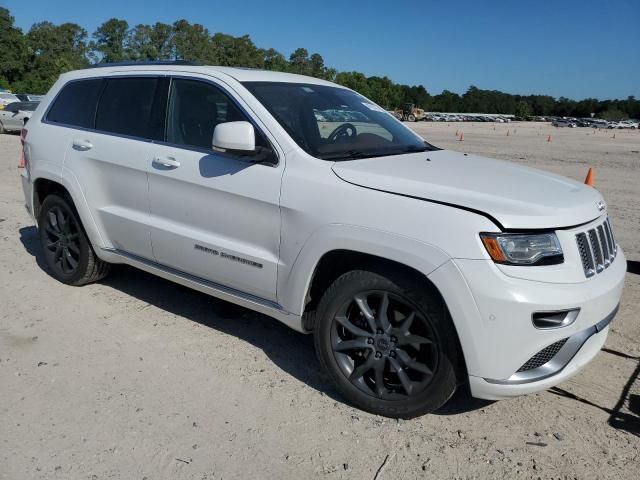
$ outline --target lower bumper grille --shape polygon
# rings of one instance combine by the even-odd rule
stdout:
[[[551,360],[557,354],[567,341],[569,339],[565,338],[548,346],[537,353],[532,357],[523,365],[516,372],[523,372],[537,368],[545,364]]]

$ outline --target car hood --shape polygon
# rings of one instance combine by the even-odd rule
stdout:
[[[604,203],[600,194],[593,188],[567,178],[522,166],[509,162],[444,150],[339,162],[334,163],[333,170],[338,177],[345,181],[359,186],[451,205],[478,212],[490,216],[505,229],[541,229],[573,226],[588,222],[602,214]]]

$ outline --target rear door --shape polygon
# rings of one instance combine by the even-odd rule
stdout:
[[[168,79],[155,76],[109,77],[103,80],[100,88],[99,99],[92,122],[92,128],[74,130],[63,167],[78,178],[93,216],[108,247],[149,259],[153,258],[150,239],[148,185],[148,162],[152,152],[152,142],[163,137]]]
[[[212,149],[212,135],[216,125],[230,121],[251,121],[256,129],[256,143],[265,148],[274,148],[275,142],[269,141],[259,121],[247,114],[240,98],[232,95],[228,87],[203,79],[173,78],[171,84],[168,107],[165,145],[156,145],[150,165],[149,182],[153,251],[157,261],[186,273],[269,300],[275,300],[280,237],[280,217],[279,200],[284,161],[274,155],[271,164],[257,164],[230,153],[217,152]]]

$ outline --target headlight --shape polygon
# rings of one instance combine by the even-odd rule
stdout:
[[[544,265],[559,264],[564,261],[562,249],[555,233],[515,234],[507,234],[481,233],[480,237],[491,258],[497,263],[515,265]]]

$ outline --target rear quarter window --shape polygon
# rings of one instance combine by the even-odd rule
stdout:
[[[65,85],[54,101],[47,115],[46,119],[48,122],[86,128],[92,128],[94,120],[97,103],[103,80],[100,79],[85,80],[73,81]]]

